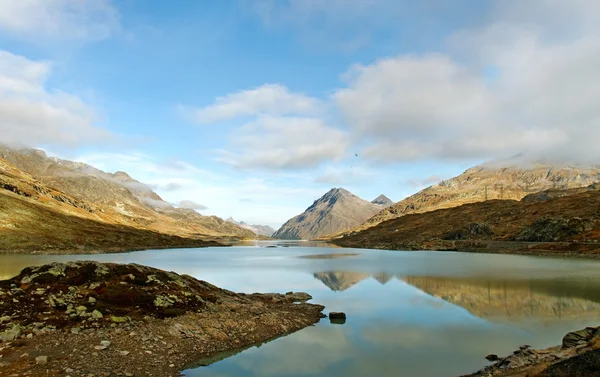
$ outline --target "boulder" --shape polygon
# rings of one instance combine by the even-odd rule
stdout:
[[[563,338],[562,343],[562,349],[566,349],[584,345],[597,335],[600,334],[600,327],[592,328],[594,327],[587,327],[587,328],[569,333]]]
[[[346,314],[343,312],[330,312],[329,314],[329,318],[332,319],[341,320],[341,319],[345,320],[346,318]]]

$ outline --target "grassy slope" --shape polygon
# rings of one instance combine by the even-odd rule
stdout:
[[[93,252],[126,251],[153,248],[219,246],[216,242],[198,240],[163,234],[147,230],[142,230],[120,225],[108,224],[62,213],[22,198],[11,193],[0,192],[0,253],[23,252],[28,253],[35,252],[74,253]]]

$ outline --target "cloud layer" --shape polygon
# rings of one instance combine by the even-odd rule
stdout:
[[[94,109],[75,96],[56,90],[50,90],[45,87],[45,83],[51,72],[51,63],[44,61],[33,61],[21,56],[0,50],[0,132],[3,143],[11,144],[36,145],[45,144],[77,146],[83,143],[95,143],[108,140],[110,136],[107,132],[95,126],[96,115]]]
[[[106,38],[119,28],[120,23],[118,12],[112,5],[110,0],[83,1],[79,0],[19,0],[15,1],[1,1],[0,6],[0,29],[22,38],[29,39],[36,41],[52,39],[61,40],[96,40]]]
[[[198,109],[188,109],[194,120],[200,123],[211,123],[235,118],[243,116],[276,115],[313,114],[318,113],[320,106],[319,101],[300,93],[293,93],[286,87],[279,84],[266,84],[259,87],[252,89],[229,94],[223,97],[216,98],[215,103],[211,105]]]

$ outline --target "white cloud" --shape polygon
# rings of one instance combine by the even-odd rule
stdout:
[[[0,29],[17,36],[36,41],[52,39],[71,40],[95,40],[107,38],[116,30],[120,29],[120,23],[118,11],[112,5],[110,0],[93,0],[89,1],[75,0],[7,0],[0,2]]]
[[[600,64],[600,27],[589,21],[589,16],[599,5],[588,2],[577,1],[572,9],[566,9],[557,2],[540,0],[532,2],[502,2],[502,12],[480,29],[462,30],[449,39],[450,52],[441,54],[403,55],[353,67],[344,77],[348,87],[337,90],[334,98],[357,136],[364,144],[363,156],[382,162],[434,159],[485,159],[503,157],[519,153],[559,161],[598,162],[600,154],[595,142],[600,136],[600,76],[597,69]],[[583,22],[572,27],[567,35],[558,32],[564,24],[579,19]],[[482,68],[493,68],[494,74],[482,74]]]
[[[287,87],[277,84],[266,84],[259,87],[230,94],[216,99],[214,104],[201,108],[189,108],[183,107],[182,110],[190,116],[195,121],[201,123],[210,123],[235,118],[242,116],[253,116],[265,114],[272,115],[284,115],[315,114],[319,112],[321,105],[317,99],[298,93],[291,92]]]
[[[232,147],[228,150],[235,150],[239,152],[222,151],[220,160],[242,169],[253,168],[278,169],[297,169],[315,167],[325,162],[342,158],[349,143],[348,137],[344,132],[326,125],[322,120],[313,118],[264,116],[235,130],[232,137]]]
[[[47,89],[44,84],[51,72],[51,63],[44,61],[33,61],[21,56],[15,55],[9,52],[0,50],[0,141],[9,144],[19,144],[33,146],[40,144],[49,144],[75,146],[84,143],[94,143],[107,141],[110,137],[108,132],[95,126],[96,115],[92,107],[82,101],[77,97],[60,91]]]
[[[208,207],[190,200],[182,200],[177,203],[178,208],[183,208],[197,210],[204,210],[208,209]]]

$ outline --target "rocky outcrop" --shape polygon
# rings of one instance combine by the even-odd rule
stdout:
[[[346,230],[356,226],[362,223],[382,208],[380,206],[369,202],[362,199],[342,188],[334,188],[317,200],[301,214],[287,221],[272,237],[282,239],[312,239]]]
[[[92,262],[71,262],[25,268],[17,277],[0,282],[0,369],[3,375],[64,375],[103,375],[107,370],[116,375],[129,375],[180,376],[179,372],[191,364],[221,352],[245,347],[296,331],[317,322],[323,317],[322,306],[304,303],[312,297],[301,292],[282,294],[236,294],[191,277],[135,264],[126,265]],[[69,347],[56,347],[58,343]]]
[[[530,349],[527,345],[521,347],[510,355],[496,360],[494,364],[474,373],[464,377],[485,377],[494,376],[503,377],[516,376],[539,377],[554,377],[567,376],[578,377],[597,376],[600,369],[600,328],[587,328],[582,330],[567,334],[563,339],[562,346],[556,346],[541,350]]]

